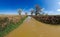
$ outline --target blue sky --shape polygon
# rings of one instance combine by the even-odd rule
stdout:
[[[28,12],[29,15],[30,12],[28,11],[32,8],[35,8],[35,5],[38,4],[39,4],[39,6],[43,8],[43,12],[50,14],[60,14],[60,0],[0,0],[0,14],[18,14],[17,10],[20,8],[22,8],[24,10],[23,13],[24,15],[24,12]]]

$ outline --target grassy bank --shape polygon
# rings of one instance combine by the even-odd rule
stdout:
[[[17,23],[16,24],[12,23],[11,22],[8,26],[7,24],[7,28],[6,26],[3,31],[0,31],[0,37],[2,37],[6,35],[10,32],[15,29],[20,25],[24,22],[23,21],[27,18],[27,16],[23,18]]]

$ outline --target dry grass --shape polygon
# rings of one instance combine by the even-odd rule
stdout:
[[[1,31],[0,36],[1,37],[6,34],[9,33],[9,32],[17,27],[22,23],[26,16],[13,15],[7,15],[9,16],[4,15],[6,16],[1,15],[0,18],[0,33]],[[1,32],[2,31],[4,32]]]
[[[36,20],[32,18],[33,19],[27,19],[23,24],[13,31],[11,32],[6,36],[4,37],[60,37],[60,26],[58,26],[46,24],[39,22]]]
[[[21,20],[24,16],[14,15],[0,15],[0,26],[4,27],[8,24],[6,23],[9,23],[11,22],[15,24]]]

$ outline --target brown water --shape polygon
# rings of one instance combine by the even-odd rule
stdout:
[[[46,24],[39,22],[34,19],[30,17],[29,17],[24,21],[25,22],[16,29],[11,32],[7,35],[4,37],[60,37],[60,26],[55,26]]]

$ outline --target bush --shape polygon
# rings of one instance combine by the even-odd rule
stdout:
[[[34,18],[39,21],[47,24],[51,24],[55,25],[60,24],[60,16],[31,16]]]

